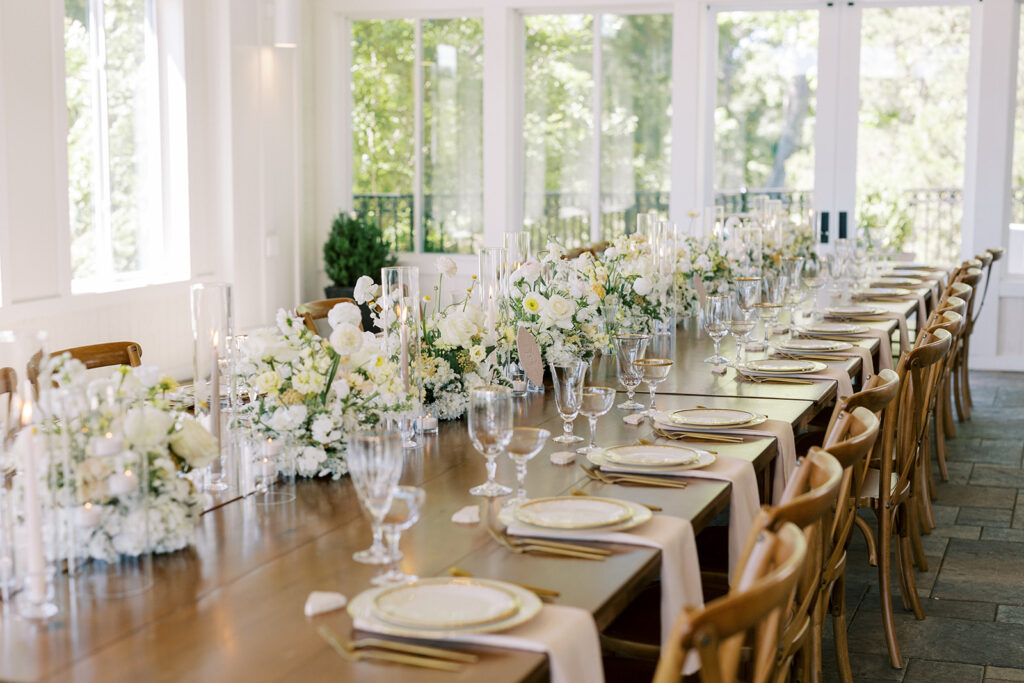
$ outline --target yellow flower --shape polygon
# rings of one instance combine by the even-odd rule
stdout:
[[[304,397],[300,392],[294,389],[290,388],[281,394],[280,399],[281,404],[288,406],[302,404]]]
[[[540,306],[539,302],[536,298],[532,297],[528,297],[523,300],[523,305],[525,309],[533,313],[535,313],[539,310]]]
[[[594,293],[600,298],[604,298],[606,294],[605,288],[599,283],[595,283],[593,287]]]
[[[157,389],[162,392],[168,392],[173,391],[179,387],[178,382],[168,375],[163,375],[157,383]]]

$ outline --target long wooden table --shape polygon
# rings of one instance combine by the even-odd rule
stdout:
[[[439,676],[419,669],[379,663],[352,664],[342,659],[317,636],[315,625],[326,624],[345,637],[355,636],[344,610],[306,620],[301,609],[311,590],[335,590],[352,597],[366,588],[377,569],[353,562],[351,553],[370,544],[370,530],[349,481],[305,481],[297,483],[295,502],[261,507],[250,498],[227,503],[202,515],[196,547],[154,560],[154,587],[140,595],[118,599],[96,599],[74,582],[58,581],[61,614],[49,624],[35,624],[18,619],[5,604],[0,623],[0,680],[119,680],[235,680],[332,679],[370,681],[394,679],[433,680]],[[485,502],[469,495],[468,488],[485,480],[484,460],[468,443],[464,421],[443,424],[437,436],[423,437],[424,447],[407,453],[403,483],[424,486],[428,497],[422,519],[402,537],[403,567],[422,576],[442,575],[454,565],[483,577],[520,581],[559,590],[557,602],[591,610],[600,628],[607,626],[660,571],[659,553],[651,547],[615,546],[613,556],[603,562],[512,554],[494,543],[483,525],[492,521],[501,499],[489,502],[483,524],[473,527],[455,526],[449,518],[462,506]],[[695,332],[682,331],[676,342],[679,365],[659,392],[659,405],[668,410],[702,405],[758,411],[800,427],[825,406],[830,383],[790,386],[737,383],[734,378],[712,376],[703,360],[710,348]],[[685,490],[596,485],[575,466],[553,466],[546,457],[560,446],[551,442],[531,465],[526,485],[532,497],[563,494],[574,488],[661,506],[666,514],[688,518],[698,532],[727,508],[731,488],[724,482],[692,478]],[[537,653],[480,649],[481,661],[457,674],[443,674],[445,681],[513,681],[545,679],[547,658]],[[746,438],[742,444],[698,444],[726,455],[750,460],[763,473],[776,455],[773,438]],[[516,399],[517,424],[544,425],[556,434],[561,424],[549,394]],[[599,422],[598,443],[632,443],[646,428],[623,424],[622,411],[615,409]],[[506,484],[514,481],[511,463],[501,457],[497,477]],[[586,422],[579,420],[576,431],[586,437]]]

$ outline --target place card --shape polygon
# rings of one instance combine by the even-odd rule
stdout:
[[[529,380],[539,387],[543,385],[544,366],[541,349],[534,335],[524,327],[519,327],[517,335],[517,346],[520,362]]]

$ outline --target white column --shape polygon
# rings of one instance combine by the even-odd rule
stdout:
[[[504,7],[487,4],[483,12],[484,59],[483,82],[483,244],[490,247],[503,246],[503,233],[522,229],[522,210],[521,149],[522,83],[521,79],[523,55],[521,19],[515,11]]]
[[[1021,8],[1017,0],[988,0],[973,6],[971,59],[966,152],[961,255],[967,259],[988,248],[1006,244],[1010,219],[1012,159],[1016,104],[1015,100],[1019,26]],[[1000,272],[1005,265],[1004,261],[993,267],[987,302],[972,339],[971,349],[973,355],[994,360],[998,352]]]
[[[709,13],[706,3],[695,0],[676,0],[673,7],[671,103],[672,102],[669,217],[675,224],[684,226],[688,224],[687,212],[692,209],[701,212],[713,197],[712,176],[703,170],[710,171],[713,152],[713,119],[702,115],[706,111],[713,113],[716,83],[713,78],[706,83],[705,72],[713,75],[714,61],[708,66],[707,61],[709,53],[705,37],[714,35],[715,27],[706,23]],[[700,104],[710,97],[711,106],[702,110]]]

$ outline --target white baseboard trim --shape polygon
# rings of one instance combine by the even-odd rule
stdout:
[[[971,355],[969,359],[969,366],[971,370],[1007,371],[1018,372],[1024,372],[1024,356],[977,356]]]

